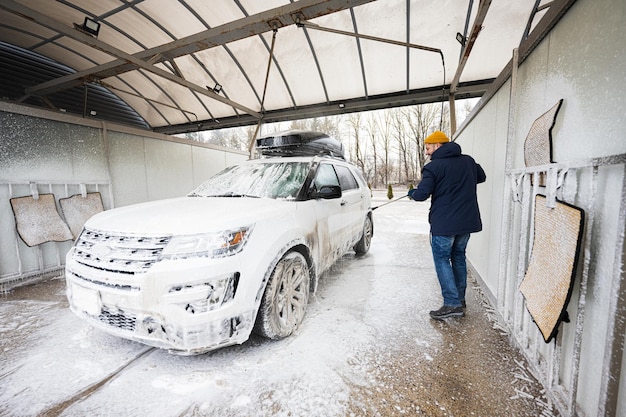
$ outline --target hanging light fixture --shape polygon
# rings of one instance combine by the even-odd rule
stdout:
[[[85,17],[84,22],[82,26],[83,31],[95,37],[97,37],[99,33],[100,27],[100,23],[88,17]]]

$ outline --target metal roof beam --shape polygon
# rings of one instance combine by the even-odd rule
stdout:
[[[512,76],[515,61],[519,67],[543,40],[576,1],[577,0],[556,0],[550,3],[550,7],[546,13],[525,40],[520,44],[518,52],[518,59],[511,59],[495,79],[492,84],[479,101],[460,127],[456,134],[460,134],[470,123],[473,119],[499,90]]]
[[[450,92],[451,94],[455,94],[460,80],[460,78],[468,59],[472,49],[482,28],[482,26],[491,3],[491,0],[481,0],[479,4],[476,18],[473,24],[472,30],[470,35],[466,42],[462,52],[461,58],[454,77],[451,83]]]
[[[187,55],[210,48],[264,33],[273,29],[270,23],[276,24],[280,27],[295,24],[296,17],[302,19],[310,19],[329,14],[373,1],[374,0],[299,0],[299,1],[225,24],[175,41],[139,52],[123,59],[119,59],[67,76],[31,87],[27,92],[32,95],[44,95],[70,88],[83,83],[82,79],[94,80],[108,78],[126,72],[134,70],[147,60],[159,56],[154,63]],[[0,6],[11,12],[25,17],[30,20],[41,21],[33,16],[48,18],[11,0],[3,0]],[[61,24],[53,29],[70,36],[67,32],[70,28]],[[242,110],[232,103],[226,103]],[[79,39],[86,43],[87,39]],[[84,35],[94,41],[90,36]],[[248,113],[250,109],[243,110]],[[218,96],[221,102],[222,97]]]
[[[442,55],[441,49],[426,46],[422,45],[399,41],[368,35],[324,27],[305,20],[300,20],[296,23],[301,27],[342,35],[370,40],[395,45],[438,53]]]
[[[295,108],[288,108],[266,112],[262,121],[266,123],[329,116],[350,113],[383,109],[388,108],[439,102],[448,98],[442,94],[441,86],[422,89],[399,92],[339,101],[327,102]],[[202,130],[211,130],[253,125],[259,121],[247,115],[241,115],[212,120],[205,120],[194,123],[166,126],[153,129],[157,132],[171,135]],[[457,99],[473,98],[482,96],[489,88],[494,80],[487,79],[468,83],[461,83],[458,87],[456,95]]]
[[[211,98],[229,105],[255,117],[260,118],[261,115],[255,111],[231,100],[229,100],[203,87],[197,85],[169,72],[150,64],[135,56],[131,55],[93,37],[69,27],[34,10],[28,8],[11,0],[4,0],[1,7],[27,18],[31,19],[49,28],[89,46],[102,51],[119,59],[133,64],[136,68],[141,68],[154,74],[183,86]],[[27,95],[47,95],[57,91],[62,84],[62,80],[67,77],[59,77],[61,78],[26,89]],[[47,84],[51,85],[52,89],[42,87]],[[67,76],[72,77],[83,72],[81,72]],[[156,54],[150,56],[154,58]]]

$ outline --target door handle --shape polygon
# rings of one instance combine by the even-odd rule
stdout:
[[[345,206],[347,203],[347,201],[346,200],[342,200],[340,204],[341,206]]]

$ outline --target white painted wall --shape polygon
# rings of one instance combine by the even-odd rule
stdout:
[[[510,78],[499,90],[461,130],[456,139],[464,151],[474,156],[487,172],[487,183],[479,186],[479,199],[484,225],[484,231],[473,236],[468,249],[468,257],[483,284],[497,304],[500,313],[524,352],[546,376],[550,374],[548,357],[558,358],[555,388],[568,390],[577,384],[576,403],[582,416],[609,415],[626,415],[626,387],[614,385],[626,378],[616,369],[609,371],[609,344],[614,338],[623,343],[624,333],[615,334],[611,323],[617,310],[624,311],[626,301],[615,292],[623,286],[623,249],[618,251],[624,238],[623,204],[624,165],[601,167],[595,182],[595,197],[591,188],[591,169],[580,170],[568,176],[564,189],[569,202],[585,209],[593,218],[591,244],[587,247],[591,259],[584,309],[580,365],[575,366],[575,323],[563,324],[557,341],[558,349],[539,338],[519,300],[516,278],[504,276],[503,264],[517,266],[518,259],[503,259],[503,248],[510,244],[517,250],[519,234],[515,232],[506,243],[501,230],[509,226],[504,208],[509,192],[505,171],[507,140],[511,150],[512,170],[524,168],[523,145],[532,123],[560,99],[564,99],[553,130],[553,158],[555,162],[571,162],[626,153],[626,52],[623,28],[626,17],[626,3],[622,0],[578,0],[548,35],[519,67],[513,97]],[[575,320],[580,299],[582,278],[579,273],[568,309],[571,318]],[[619,393],[616,408],[606,398],[607,387]],[[520,204],[513,203],[511,221],[520,223]],[[513,118],[508,117],[512,105],[514,110]],[[508,137],[510,122],[512,135]]]
[[[100,191],[105,209],[153,200],[185,195],[213,174],[232,164],[248,158],[246,153],[124,127],[52,112],[4,103],[0,104],[0,206],[0,283],[15,276],[57,269],[64,264],[64,256],[72,242],[49,242],[30,249],[16,236],[14,216],[10,204],[10,198],[31,195],[30,182],[35,182],[39,193],[53,193],[57,199],[80,193],[79,183],[85,183],[89,192]]]
[[[508,122],[508,93],[498,93],[483,109],[464,130],[457,141],[461,146],[463,153],[471,154],[487,173],[487,182],[478,185],[479,205],[483,222],[483,232],[472,235],[470,245],[468,249],[468,255],[473,265],[493,294],[497,294],[498,282],[499,255],[501,244],[500,239],[502,224],[498,221],[492,220],[502,218],[502,207],[504,188],[504,174],[506,155],[506,142]],[[507,90],[507,84],[501,91]]]

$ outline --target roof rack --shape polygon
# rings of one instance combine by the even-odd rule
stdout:
[[[270,157],[321,156],[325,155],[345,160],[343,149],[343,144],[334,138],[324,133],[312,131],[296,130],[290,130],[288,131],[278,132],[271,135],[256,139],[256,148],[263,156]]]

